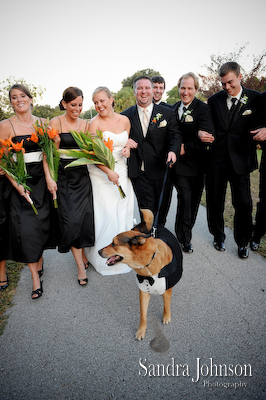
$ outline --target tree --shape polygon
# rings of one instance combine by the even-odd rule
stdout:
[[[52,108],[48,105],[36,105],[33,109],[33,114],[37,116],[38,117],[45,118],[49,118],[50,120],[54,117],[60,115],[61,115],[65,112],[60,110],[59,106],[57,106],[54,108]]]
[[[135,98],[134,93],[132,87],[123,87],[121,90],[114,94],[115,107],[115,111],[119,113],[124,110],[135,104]]]
[[[9,99],[9,90],[12,85],[17,84],[21,84],[25,85],[29,89],[32,96],[35,101],[37,100],[35,99],[41,98],[43,93],[44,93],[45,89],[40,86],[36,86],[32,84],[27,83],[23,78],[17,79],[13,76],[10,76],[10,77],[0,83],[0,101],[2,110],[4,114],[5,118],[9,118],[12,114],[13,112]]]
[[[166,92],[167,96],[166,102],[169,104],[173,104],[172,105],[176,103],[176,102],[180,100],[179,91],[177,86],[174,86],[170,91]]]
[[[221,89],[219,74],[219,69],[224,62],[233,61],[237,62],[241,65],[242,71],[242,84],[248,88],[257,90],[262,92],[262,91],[266,90],[266,86],[265,77],[261,75],[266,71],[266,65],[264,64],[264,60],[266,56],[266,50],[261,54],[257,56],[252,55],[252,67],[250,71],[245,70],[243,67],[242,59],[248,43],[244,43],[240,48],[229,53],[225,53],[221,55],[217,55],[213,54],[210,56],[211,62],[209,66],[205,65],[204,66],[207,70],[207,75],[198,74],[202,81],[202,84],[199,91],[203,96],[207,98]],[[247,58],[251,55],[248,54],[246,58]]]
[[[97,113],[95,109],[91,107],[90,109],[82,113],[80,116],[82,119],[90,120],[91,119],[95,116],[97,115]]]
[[[122,81],[122,87],[133,87],[133,82],[136,77],[143,75],[147,76],[150,78],[154,76],[155,75],[159,75],[161,74],[157,71],[155,71],[152,69],[147,68],[149,69],[140,70],[135,73],[131,76],[126,78]]]

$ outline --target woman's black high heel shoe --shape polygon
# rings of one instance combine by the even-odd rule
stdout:
[[[42,296],[43,291],[43,287],[41,279],[40,281],[40,288],[39,288],[34,291],[32,291],[31,295],[32,299],[34,300]],[[32,296],[36,295],[37,295],[36,297],[32,297]]]
[[[39,277],[41,278],[43,276],[44,270],[44,261],[42,264],[42,269],[40,270],[38,270]]]
[[[78,279],[78,281],[79,285],[84,286],[86,286],[88,282],[88,278],[84,278],[86,279]],[[84,284],[80,283],[82,282],[86,282]]]
[[[8,280],[8,276],[7,279],[3,281],[0,281],[0,284],[2,283],[6,283],[4,285],[0,285],[0,289],[1,290],[5,290],[9,285]]]

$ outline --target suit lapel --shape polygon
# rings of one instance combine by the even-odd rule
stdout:
[[[132,124],[134,125],[136,132],[139,132],[142,137],[144,137],[141,122],[139,117],[138,108],[137,110],[137,105],[135,105],[132,112]]]
[[[245,94],[246,96],[245,88],[243,88],[242,93],[236,108],[231,119],[230,118],[229,129],[230,129],[233,124],[239,119],[243,110],[243,105],[242,100],[244,97]]]
[[[229,114],[227,105],[226,101],[227,97],[227,95],[225,91],[224,90],[221,94],[221,97],[219,98],[218,105],[219,109],[225,124],[225,125],[228,130],[229,124]]]

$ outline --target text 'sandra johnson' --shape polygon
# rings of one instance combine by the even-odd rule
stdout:
[[[250,364],[218,364],[214,363],[212,358],[208,358],[208,363],[202,363],[201,359],[197,357],[196,361],[195,374],[192,375],[190,366],[187,364],[180,364],[176,363],[174,357],[169,364],[154,364],[148,363],[146,359],[139,358],[139,375],[144,376],[166,376],[187,377],[191,377],[192,382],[199,382],[201,377],[252,377],[252,368]]]

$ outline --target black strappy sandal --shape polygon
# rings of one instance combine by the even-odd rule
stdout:
[[[84,286],[86,286],[88,282],[88,278],[84,278],[86,279],[78,279],[78,281],[79,285]],[[85,284],[80,283],[82,282],[85,282]]]
[[[42,264],[42,269],[40,270],[38,270],[39,277],[41,278],[43,276],[44,270],[44,261]]]
[[[6,283],[4,285],[0,285],[0,289],[1,290],[5,290],[9,285],[8,280],[8,276],[7,279],[3,281],[0,281],[0,284],[2,283]]]
[[[32,291],[31,296],[31,298],[34,300],[40,298],[42,296],[43,290],[42,282],[40,279],[40,288],[39,288],[34,291]],[[36,295],[37,295],[36,297],[32,297],[32,296]]]

